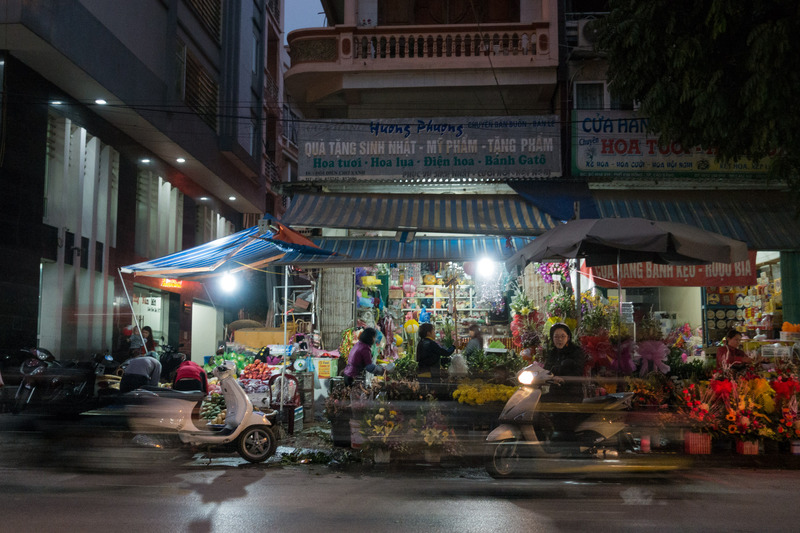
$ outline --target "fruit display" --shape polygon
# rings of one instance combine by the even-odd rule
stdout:
[[[208,421],[209,424],[224,424],[226,415],[226,406],[224,396],[219,393],[212,393],[209,397],[204,400],[200,410],[200,416]]]
[[[272,374],[272,367],[271,367],[257,359],[254,362],[245,366],[240,374],[240,379],[256,379],[264,381],[268,380]]]

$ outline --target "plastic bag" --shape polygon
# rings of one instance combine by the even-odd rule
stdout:
[[[450,377],[465,377],[468,373],[468,367],[465,359],[462,354],[455,354],[451,357],[451,361],[448,373]]]

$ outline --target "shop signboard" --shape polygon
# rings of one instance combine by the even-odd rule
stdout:
[[[318,376],[321,379],[328,379],[336,376],[337,370],[337,360],[328,358],[315,358],[315,364],[317,368]]]
[[[298,133],[299,158],[298,163],[299,180],[334,180],[394,180],[425,181],[504,180],[557,177],[562,175],[559,123],[556,115],[540,116],[490,117],[467,117],[308,121],[301,123]]]
[[[770,163],[765,159],[755,162],[742,158],[735,162],[721,163],[715,160],[715,151],[697,147],[684,147],[677,143],[672,143],[668,146],[659,146],[658,135],[648,130],[648,118],[638,116],[635,111],[606,110],[599,111],[577,110],[573,112],[573,153],[572,170],[574,176],[655,177],[698,177],[745,176],[751,174],[765,174]]]
[[[756,251],[750,251],[748,260],[731,263],[712,263],[708,265],[660,265],[649,262],[629,263],[618,265],[622,276],[621,285],[628,288],[635,287],[680,286],[690,287],[723,286],[747,286],[756,284],[758,271],[756,267]],[[608,288],[615,288],[618,282],[617,265],[609,265],[590,267],[583,265],[581,269],[585,276],[590,277],[596,285]]]

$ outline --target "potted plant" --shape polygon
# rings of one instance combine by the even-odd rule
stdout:
[[[350,392],[350,388],[343,385],[332,388],[330,395],[325,400],[325,414],[331,424],[331,438],[335,446],[347,447],[351,447],[350,429],[351,407]]]

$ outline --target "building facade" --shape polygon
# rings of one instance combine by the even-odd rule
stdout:
[[[0,217],[4,223],[0,316],[0,344],[5,350],[39,345],[64,358],[120,347],[119,332],[137,317],[153,328],[155,337],[194,353],[197,332],[210,331],[201,351],[210,356],[222,332],[222,316],[207,288],[195,283],[173,284],[121,278],[116,269],[121,266],[172,253],[234,232],[282,204],[266,174],[267,161],[274,161],[278,135],[267,97],[281,69],[281,1],[141,0],[115,3],[89,0],[10,1],[0,14],[0,76],[3,82],[0,177],[6,188]]]
[[[609,13],[607,0],[507,0],[499,1],[437,0],[429,1],[321,0],[329,26],[292,31],[287,37],[292,63],[286,75],[286,88],[305,118],[299,136],[298,181],[289,185],[291,196],[287,222],[296,225],[314,219],[314,212],[331,213],[327,227],[366,232],[396,227],[400,236],[437,228],[393,216],[393,208],[385,208],[384,218],[359,216],[340,210],[352,196],[370,197],[363,205],[403,205],[420,211],[433,195],[453,195],[452,213],[458,212],[458,195],[478,195],[481,199],[521,197],[558,221],[580,217],[640,217],[688,223],[747,242],[751,250],[792,253],[800,247],[793,207],[779,200],[786,191],[785,184],[766,180],[766,164],[721,165],[710,154],[692,147],[661,146],[632,102],[617,102],[609,88],[604,57],[595,50],[592,22]],[[542,226],[527,224],[528,235],[541,234]],[[786,269],[784,279],[797,279],[794,267]],[[788,307],[796,306],[797,299],[786,290]],[[462,224],[461,233],[475,232],[469,224]],[[417,202],[400,196],[413,194]]]

